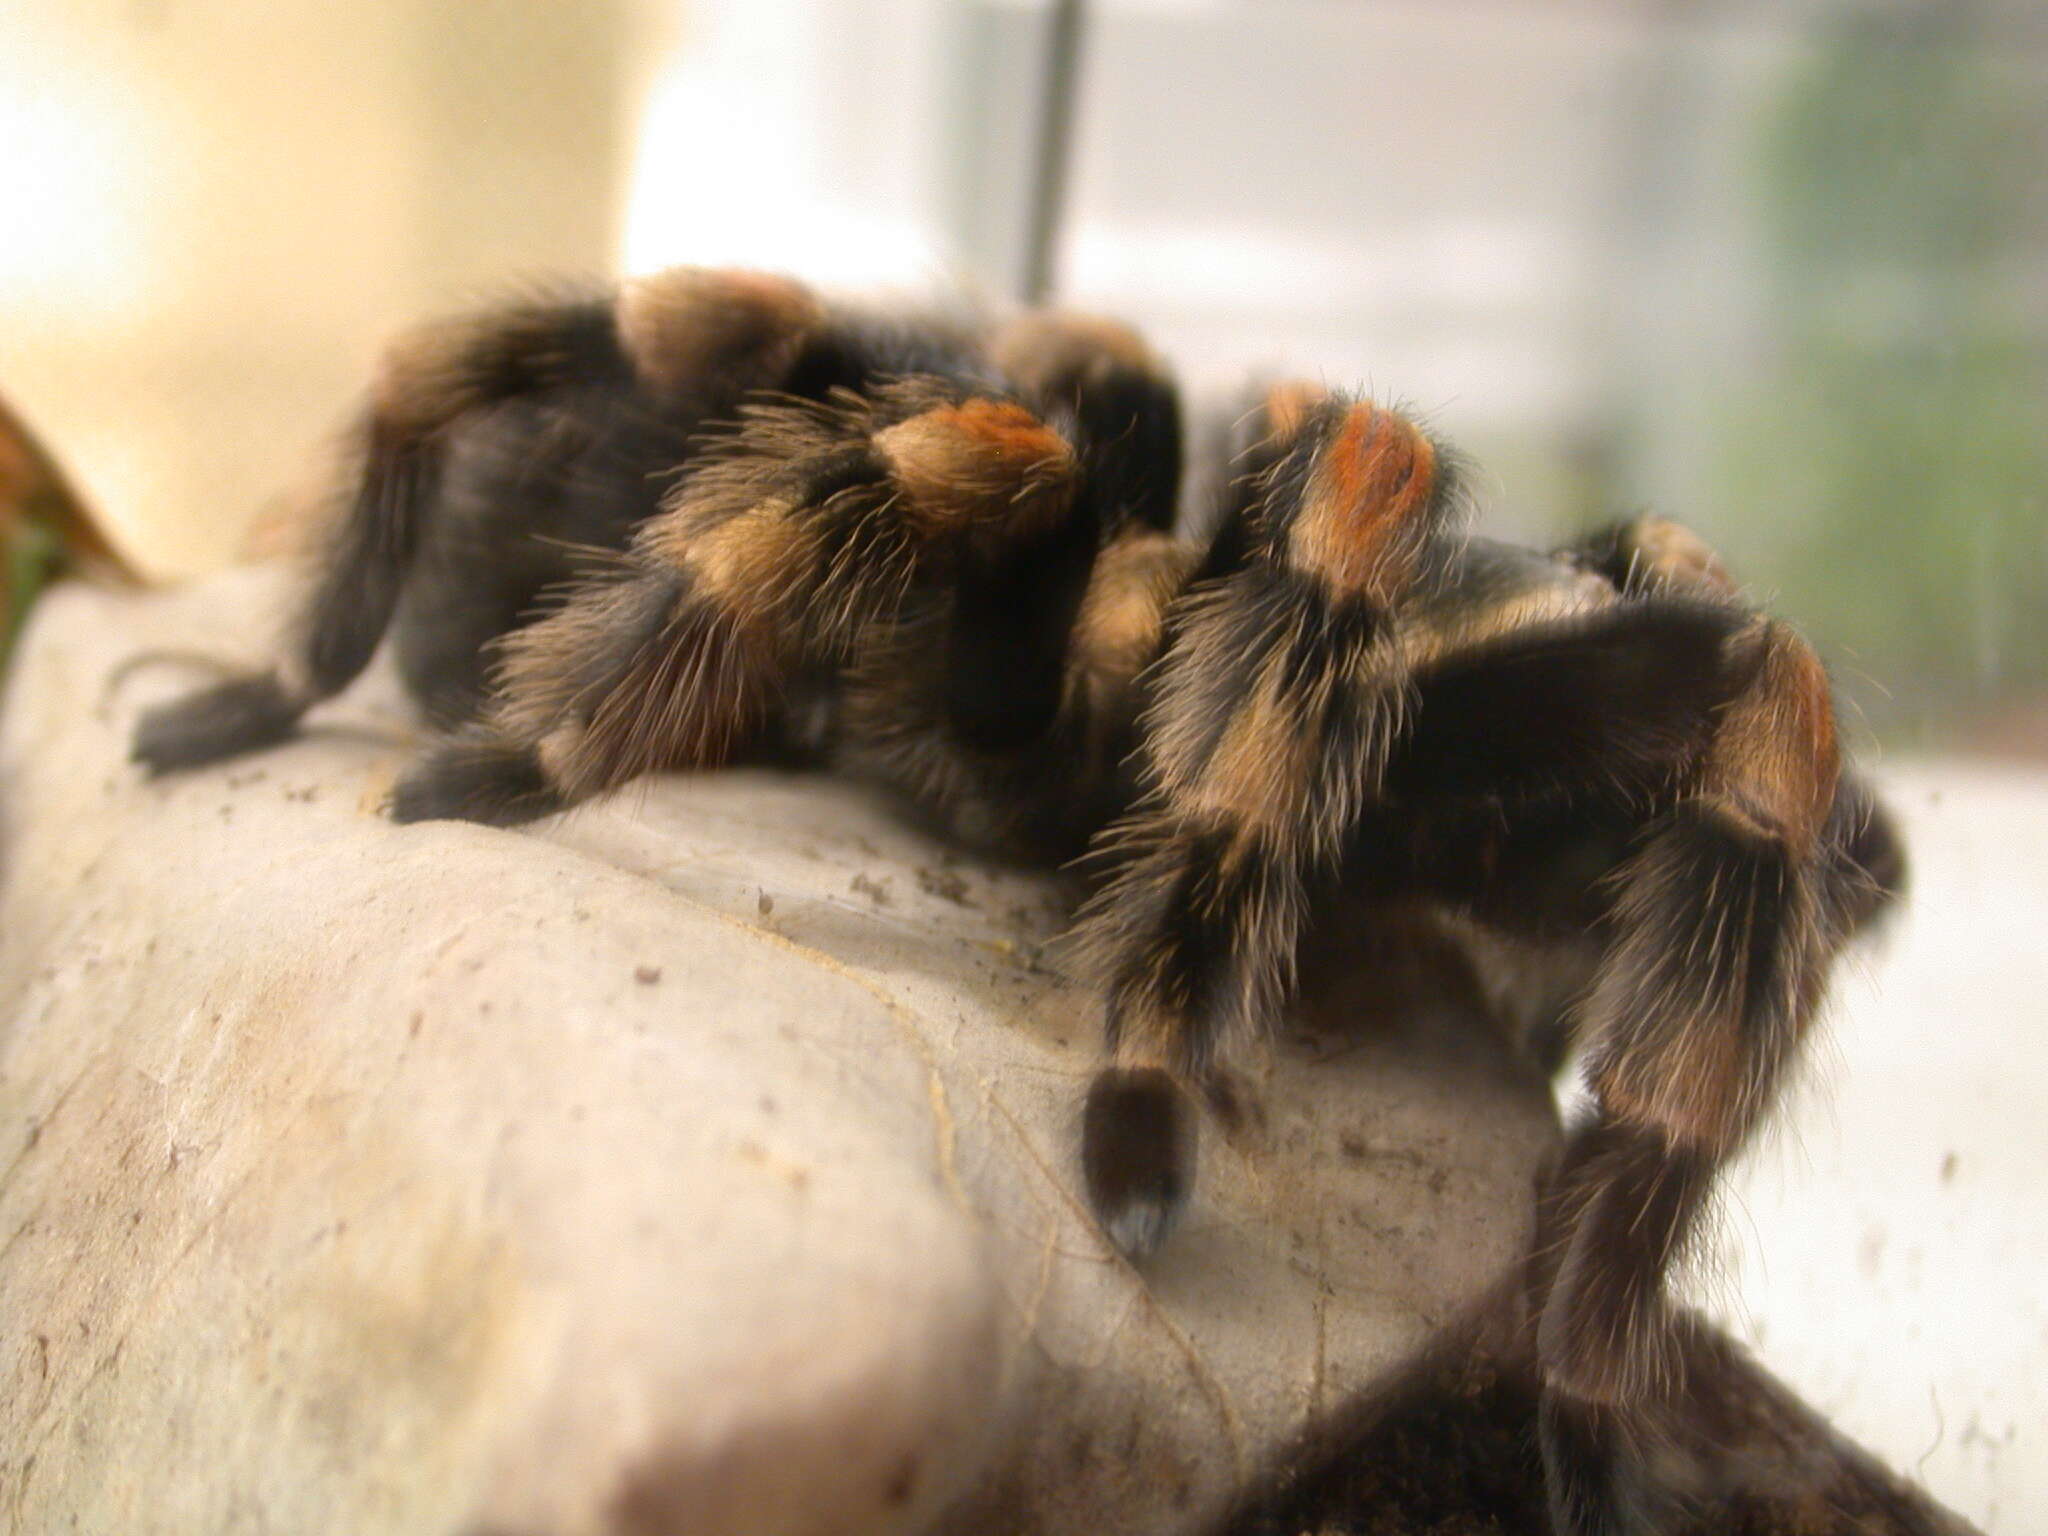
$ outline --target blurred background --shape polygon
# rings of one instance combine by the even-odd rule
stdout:
[[[758,263],[835,287],[1006,300],[1041,294],[1137,320],[1180,365],[1196,399],[1222,403],[1251,375],[1298,371],[1403,399],[1474,453],[1490,527],[1541,542],[1646,505],[1700,527],[1762,596],[1818,640],[1873,746],[1894,754],[2048,759],[2048,18],[2038,0],[1088,0],[355,0],[9,0],[0,23],[0,392],[40,434],[138,565],[167,577],[237,559],[254,519],[302,480],[394,325],[556,274],[617,275],[685,261]],[[1914,1383],[1880,1412],[1811,1373],[1794,1382],[1975,1519],[1991,1521],[2018,1481],[1995,1391],[1973,1439]],[[2048,1339],[1987,1319],[1984,1349],[2039,1364]]]
[[[1539,540],[1645,504],[1701,526],[1767,598],[1808,626],[1886,745],[2048,753],[2048,17],[2034,0],[1702,3],[1673,0],[1091,0],[1086,6],[1003,0],[358,0],[12,0],[0,25],[0,384],[148,571],[183,574],[234,558],[253,515],[296,480],[395,324],[556,273],[606,275],[684,261],[757,262],[838,286],[1009,297],[1035,289],[1135,318],[1179,361],[1197,395],[1221,401],[1253,371],[1300,370],[1409,401],[1478,455],[1494,525]]]

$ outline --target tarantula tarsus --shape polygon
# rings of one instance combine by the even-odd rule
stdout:
[[[134,752],[155,771],[206,761],[283,738],[309,706],[347,685],[391,628],[403,673],[443,732],[397,784],[393,815],[512,824],[569,806],[645,772],[800,750],[903,789],[965,839],[1090,871],[1075,951],[1105,996],[1109,1056],[1083,1108],[1082,1173],[1107,1235],[1135,1257],[1160,1243],[1191,1188],[1197,1108],[1229,1039],[1267,1024],[1288,1001],[1298,942],[1318,917],[1370,925],[1424,908],[1541,956],[1522,997],[1555,1050],[1577,1049],[1591,1101],[1541,1199],[1529,1281],[1545,1388],[1542,1435],[1556,1523],[1572,1533],[1650,1527],[1631,1410],[1667,1385],[1665,1282],[1724,1162],[1751,1135],[1815,1017],[1834,955],[1898,889],[1903,861],[1885,813],[1841,761],[1826,672],[1795,631],[1750,609],[1712,551],[1679,525],[1643,517],[1551,555],[1466,536],[1453,453],[1399,411],[1309,385],[1274,388],[1253,411],[1211,537],[1175,537],[1183,438],[1175,386],[1144,342],[1119,324],[1048,312],[992,323],[862,312],[779,277],[683,269],[627,285],[618,296],[536,303],[425,328],[393,347],[357,434],[328,549],[282,662],[148,714]]]

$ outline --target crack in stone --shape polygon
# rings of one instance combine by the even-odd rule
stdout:
[[[942,1183],[962,1213],[978,1219],[979,1212],[958,1174],[955,1123],[933,1040],[924,1019],[879,982],[815,947],[742,919],[661,885],[670,897],[695,912],[709,917],[726,927],[771,944],[833,976],[857,986],[881,1003],[890,1021],[909,1042],[926,1071],[928,1095],[933,1117],[934,1153]]]
[[[987,1101],[1005,1120],[1023,1151],[1086,1227],[1098,1233],[1112,1260],[1134,1281],[1136,1297],[1185,1359],[1201,1390],[1216,1409],[1232,1454],[1234,1480],[1241,1486],[1249,1476],[1249,1455],[1244,1424],[1232,1394],[1190,1336],[1177,1323],[1152,1290],[1145,1274],[1113,1247],[1085,1203],[1056,1175],[1013,1112],[991,1093]]]

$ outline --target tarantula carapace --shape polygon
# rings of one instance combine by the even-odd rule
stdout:
[[[1643,517],[1551,555],[1466,536],[1454,455],[1400,411],[1307,385],[1269,390],[1240,427],[1238,469],[1203,541],[1175,537],[1183,435],[1175,388],[1156,357],[1124,326],[1050,312],[998,322],[889,316],[831,304],[779,277],[684,270],[629,284],[617,297],[531,304],[421,330],[392,349],[361,426],[301,625],[277,667],[153,711],[138,729],[136,757],[163,771],[281,739],[310,705],[345,686],[392,628],[403,673],[443,732],[396,786],[394,817],[515,823],[566,807],[645,772],[800,751],[901,788],[969,841],[1079,866],[1093,879],[1073,950],[1105,998],[1109,1060],[1086,1097],[1080,1164],[1110,1239],[1136,1257],[1159,1244],[1191,1188],[1198,1106],[1228,1041],[1267,1024],[1286,1004],[1306,926],[1429,909],[1537,955],[1521,1000],[1556,1050],[1577,1049],[1591,1100],[1543,1194],[1529,1276],[1546,1397],[1542,1439],[1560,1528],[1604,1531],[1637,1519],[1631,1410],[1666,1385],[1664,1283],[1724,1161],[1753,1131],[1814,1017],[1834,955],[1899,886],[1903,862],[1885,815],[1840,759],[1827,674],[1793,630],[1748,608],[1713,552],[1679,525]]]

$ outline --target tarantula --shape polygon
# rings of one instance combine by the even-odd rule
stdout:
[[[869,313],[760,274],[675,270],[605,296],[534,303],[424,328],[393,346],[373,391],[299,627],[277,666],[150,712],[134,755],[159,772],[273,743],[360,671],[389,628],[403,675],[442,731],[395,787],[393,817],[513,824],[570,806],[646,772],[800,752],[897,786],[968,841],[1054,862],[1078,857],[1095,890],[1077,916],[1075,953],[1105,998],[1108,1055],[1083,1106],[1081,1170],[1106,1234],[1136,1258],[1159,1245],[1191,1189],[1198,1111],[1228,1041],[1267,1024],[1288,1003],[1297,946],[1314,920],[1375,924],[1421,908],[1521,947],[1522,997],[1553,1051],[1578,1050],[1591,1105],[1546,1184],[1528,1276],[1544,1390],[1542,1442],[1557,1525],[1584,1533],[1644,1523],[1635,1409],[1670,1385],[1664,1284],[1724,1162],[1752,1133],[1813,1021],[1834,955],[1899,889],[1904,863],[1885,813],[1841,759],[1825,670],[1792,628],[1752,611],[1714,553],[1678,524],[1643,517],[1548,555],[1465,535],[1455,454],[1400,411],[1309,385],[1275,387],[1254,408],[1209,537],[1175,537],[1184,436],[1175,385],[1146,344],[1122,325],[1051,312],[996,322]]]

